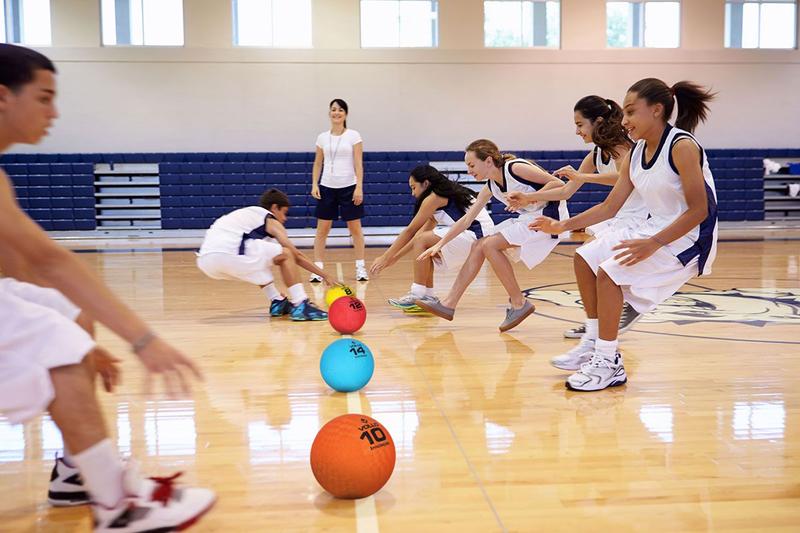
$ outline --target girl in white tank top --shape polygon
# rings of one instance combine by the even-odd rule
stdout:
[[[554,233],[601,222],[614,216],[634,190],[638,191],[651,216],[639,227],[610,230],[578,249],[575,258],[576,276],[587,315],[586,332],[577,347],[551,361],[558,368],[578,371],[567,379],[567,387],[577,390],[588,391],[624,384],[627,379],[621,356],[617,351],[618,328],[623,299],[641,313],[649,311],[674,293],[693,276],[709,274],[716,253],[717,211],[715,187],[704,151],[691,134],[698,123],[705,120],[708,112],[707,102],[715,95],[692,82],[680,82],[670,87],[660,80],[649,78],[632,85],[625,98],[623,124],[637,144],[623,163],[618,181],[608,198],[601,204],[569,220],[562,221],[540,218],[531,227]],[[667,123],[677,102],[679,113],[675,128]]]
[[[549,174],[532,162],[501,153],[492,141],[481,139],[470,144],[466,149],[465,161],[470,175],[479,181],[486,181],[487,185],[480,192],[475,202],[467,214],[456,222],[442,239],[419,256],[418,261],[441,253],[442,248],[469,226],[484,206],[494,197],[510,208],[509,196],[515,194],[530,197],[534,202],[518,209],[519,216],[505,221],[496,227],[497,232],[493,235],[482,239],[473,247],[450,291],[442,300],[437,302],[417,301],[418,307],[451,321],[458,302],[478,272],[484,261],[488,259],[508,294],[510,303],[505,319],[499,326],[500,331],[506,331],[519,324],[534,311],[533,305],[524,298],[514,274],[510,260],[521,260],[531,269],[546,258],[563,236],[548,234],[529,229],[527,225],[538,216],[544,215],[561,219],[569,217],[560,180]]]

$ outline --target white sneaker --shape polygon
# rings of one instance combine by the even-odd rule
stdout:
[[[412,307],[416,307],[415,302],[419,297],[410,292],[399,298],[394,298],[388,299],[388,303],[392,306],[402,309],[407,309]]]
[[[122,499],[115,508],[109,509],[97,504],[92,505],[95,520],[94,532],[123,533],[134,533],[154,531],[166,531],[183,530],[197,522],[215,504],[216,496],[212,490],[200,488],[178,488],[173,486],[173,482],[180,474],[165,478],[156,478],[140,479],[135,464],[129,464],[123,475],[123,482],[128,496]]]
[[[569,376],[566,382],[567,388],[577,391],[597,391],[610,387],[622,385],[626,383],[627,379],[621,355],[617,352],[613,361],[598,355],[597,353],[593,353],[589,362],[582,365],[579,371]]]
[[[356,269],[355,279],[358,281],[368,281],[369,279],[367,271],[365,267],[363,266],[357,266]]]
[[[594,343],[590,342],[582,342],[567,352],[561,355],[553,357],[550,361],[551,365],[561,370],[574,371],[580,370],[582,365],[589,362],[594,352]]]
[[[56,461],[51,474],[51,478],[48,489],[48,502],[52,505],[58,507],[75,506],[87,504],[90,501],[78,469],[65,463],[63,458],[56,457]]]
[[[309,278],[309,282],[314,283],[320,283],[323,281],[321,277],[319,275],[312,273]]]

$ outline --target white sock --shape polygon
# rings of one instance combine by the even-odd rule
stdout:
[[[290,301],[293,305],[297,305],[301,303],[308,298],[308,297],[301,282],[288,287],[288,294]]]
[[[412,283],[411,288],[411,293],[415,296],[420,298],[426,295],[426,287],[423,285],[415,283]]]
[[[595,352],[600,356],[610,361],[614,361],[618,345],[618,340],[609,341],[598,338],[595,342]]]
[[[365,266],[365,260],[363,259],[356,259],[355,262],[356,268],[364,268]]]
[[[71,456],[71,460],[77,467],[84,481],[85,485],[93,500],[107,508],[113,508],[124,498],[123,481],[123,466],[110,439],[104,439],[81,453]]]
[[[435,292],[433,287],[426,287],[425,292],[425,296],[431,296],[431,297],[435,296]]]
[[[262,290],[270,301],[275,300],[279,300],[283,298],[281,294],[276,288],[274,283],[271,283],[262,288]]]
[[[590,343],[594,344],[598,337],[599,329],[599,320],[595,318],[596,319],[591,319],[587,318],[585,322],[585,332],[581,338],[581,343]]]

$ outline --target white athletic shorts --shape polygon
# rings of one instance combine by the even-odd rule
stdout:
[[[274,279],[271,270],[274,258],[282,253],[283,249],[279,244],[263,240],[251,239],[246,241],[244,255],[239,255],[217,252],[208,253],[197,257],[197,267],[211,278],[221,280],[238,280],[262,286],[271,283]]]
[[[586,233],[597,238],[602,233],[609,231],[617,231],[625,229],[629,229],[634,230],[647,220],[637,217],[626,217],[615,217],[590,226],[585,229]]]
[[[477,242],[477,238],[473,231],[465,230],[445,245],[440,252],[440,257],[434,258],[434,263],[436,267],[446,270],[453,270],[460,269],[468,257],[474,243]],[[434,228],[433,233],[442,239],[448,232],[450,227],[446,226],[441,226]]]
[[[580,247],[576,251],[592,269],[595,275],[601,267],[615,283],[621,287],[625,301],[629,303],[640,313],[647,313],[679,290],[681,286],[698,274],[697,259],[695,259],[685,266],[665,247],[659,248],[652,256],[632,266],[623,266],[613,257],[621,252],[611,250],[624,240],[648,238],[630,229],[623,229],[605,232],[594,240]]]
[[[13,423],[23,422],[39,414],[47,408],[54,398],[54,390],[49,373],[49,369],[80,363],[95,346],[93,339],[74,322],[81,311],[58,291],[22,282],[9,278],[0,279],[0,412]]]
[[[504,252],[514,262],[522,261],[528,269],[532,269],[546,258],[561,240],[561,236],[554,238],[549,234],[529,229],[528,225],[536,217],[521,217],[506,220],[495,226],[496,233],[500,233],[508,243],[516,247],[508,249]]]

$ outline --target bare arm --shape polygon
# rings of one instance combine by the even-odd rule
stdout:
[[[321,178],[322,167],[324,160],[324,154],[322,149],[317,145],[316,150],[315,157],[312,169],[312,196],[317,199],[320,199],[319,186],[320,176]]]
[[[188,358],[154,335],[143,320],[112,293],[106,285],[72,253],[53,242],[19,207],[14,197],[7,176],[0,171],[0,256],[7,256],[14,253],[18,254],[34,277],[59,290],[77,306],[88,313],[132,345],[140,359],[149,371],[164,374],[167,390],[172,394],[179,388],[188,391],[188,383],[181,371],[190,370],[199,377],[199,370]]]
[[[399,258],[400,251],[406,248],[417,234],[433,217],[436,210],[447,204],[447,199],[432,193],[424,199],[417,213],[407,227],[403,229],[387,251],[377,258],[370,267],[370,272],[376,274],[392,264]]]
[[[332,285],[335,281],[326,272],[318,267],[293,244],[289,238],[284,226],[278,221],[269,217],[265,226],[267,232],[277,240],[283,248],[288,249],[294,256],[298,266],[323,278],[327,284]]]
[[[437,254],[444,246],[468,228],[492,197],[492,193],[489,185],[486,185],[479,193],[475,201],[465,215],[462,217],[451,226],[446,235],[436,244],[418,256],[417,260],[421,260]]]
[[[575,180],[585,183],[594,183],[613,187],[616,182],[619,178],[619,172],[596,174],[597,169],[594,160],[594,152],[590,152],[584,159],[581,164],[580,168],[576,171],[570,166],[563,167],[553,173],[560,177],[566,177],[571,181]],[[628,158],[630,147],[625,145],[616,147],[618,155],[614,160],[617,169],[621,169],[623,164]]]
[[[564,232],[586,227],[603,221],[615,216],[633,190],[633,185],[629,176],[629,162],[627,158],[623,163],[620,173],[620,177],[612,190],[603,202],[576,216],[562,221],[555,221],[546,217],[540,217],[528,226],[533,229],[553,234],[559,234]]]
[[[353,201],[354,205],[360,205],[363,201],[363,142],[360,142],[353,146],[353,156],[354,168],[356,176],[356,185],[353,196]]]

